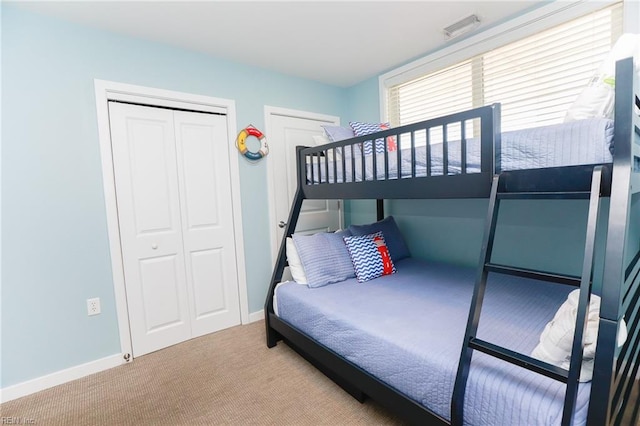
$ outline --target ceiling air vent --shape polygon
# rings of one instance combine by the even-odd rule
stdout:
[[[473,14],[443,29],[444,35],[447,40],[457,37],[474,29],[480,24],[480,20],[477,15]]]

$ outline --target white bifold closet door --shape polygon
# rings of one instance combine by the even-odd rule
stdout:
[[[226,116],[110,102],[109,106],[116,193],[133,355],[138,356],[205,334],[239,324],[240,316],[229,164]]]

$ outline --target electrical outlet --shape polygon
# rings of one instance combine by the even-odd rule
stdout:
[[[101,314],[100,298],[91,298],[91,299],[87,299],[87,308],[88,314],[89,316]]]

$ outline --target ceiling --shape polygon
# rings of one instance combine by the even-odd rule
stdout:
[[[21,8],[75,23],[204,53],[220,58],[342,87],[348,87],[421,56],[448,43],[444,39],[443,28],[472,14],[478,15],[481,23],[476,32],[519,13],[541,5],[547,1],[263,1],[235,1],[45,1],[37,2],[27,1],[5,2]]]

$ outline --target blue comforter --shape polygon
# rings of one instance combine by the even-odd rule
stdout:
[[[444,418],[450,419],[450,402],[473,289],[475,270],[413,259],[405,259],[396,263],[398,273],[360,284],[354,279],[314,289],[292,282],[280,285],[276,290],[277,310],[281,318],[324,345]],[[546,426],[560,424],[565,385],[545,377],[475,351],[470,372],[465,401],[465,425],[537,425]],[[571,288],[565,286],[491,273],[478,334],[480,338],[526,354],[531,353],[543,328],[566,298]],[[580,385],[574,425],[585,425],[590,383]]]

